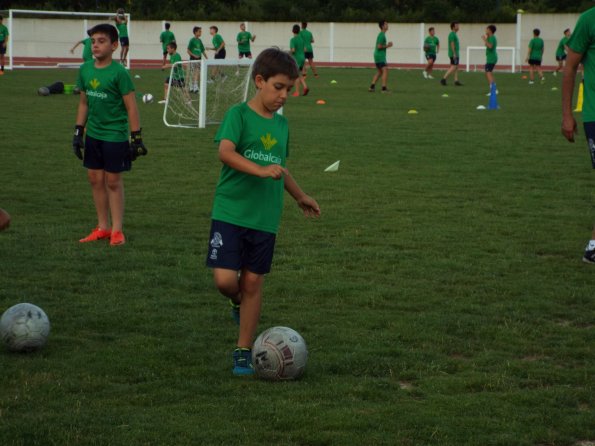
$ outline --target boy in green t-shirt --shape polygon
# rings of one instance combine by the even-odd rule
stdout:
[[[582,117],[585,134],[591,158],[592,167],[595,168],[595,45],[595,8],[591,8],[580,16],[567,44],[567,57],[562,86],[562,102],[563,116],[561,130],[565,138],[570,142],[574,142],[577,131],[577,123],[573,114],[572,100],[574,94],[576,77],[579,65],[584,62],[584,97]],[[595,264],[595,224],[592,231],[591,238],[586,247],[583,257],[583,262]]]
[[[307,22],[301,22],[301,27],[300,36],[304,42],[305,48],[305,53],[304,51],[305,58],[309,65],[315,77],[319,77],[318,76],[315,65],[313,59],[313,46],[314,40],[313,35],[307,28],[308,25]],[[304,64],[303,77],[306,77],[307,73],[307,68]]]
[[[443,76],[440,82],[443,86],[447,86],[447,78],[452,74],[454,74],[454,86],[460,86],[464,85],[458,80],[458,68],[460,61],[460,54],[459,39],[457,34],[459,30],[459,22],[451,22],[450,27],[451,31],[448,37],[448,54],[450,61],[450,67]]]
[[[246,31],[246,26],[243,21],[240,25],[240,31],[237,35],[238,51],[240,60],[244,57],[252,59],[252,55],[250,45],[251,42],[254,42],[256,35],[251,34],[250,32]]]
[[[212,37],[212,45],[214,46],[208,49],[215,51],[214,59],[225,59],[226,55],[225,43],[224,40],[220,34],[218,34],[218,26],[210,26],[210,33]]]
[[[163,60],[162,64],[165,65],[166,63],[166,57],[168,53],[167,49],[167,45],[171,42],[175,42],[176,40],[174,33],[170,30],[171,24],[166,22],[164,25],[165,30],[161,32],[160,37],[160,41],[162,45],[163,54]]]
[[[371,92],[375,92],[375,85],[379,79],[381,79],[382,85],[382,93],[388,93],[387,87],[388,69],[386,55],[386,49],[393,46],[393,42],[387,42],[386,36],[386,32],[388,29],[388,22],[382,19],[378,24],[380,31],[377,37],[374,52],[374,60],[377,71],[374,75],[368,91]]]
[[[433,70],[433,66],[437,57],[437,53],[439,52],[440,45],[438,37],[435,36],[435,28],[431,26],[428,30],[429,34],[424,41],[424,48],[425,56],[427,63],[426,67],[422,73],[425,79],[433,79],[433,76],[431,74]]]
[[[167,98],[170,81],[171,81],[171,86],[178,88],[184,87],[185,83],[185,76],[183,66],[179,63],[174,69],[171,75],[171,80],[169,76],[165,79],[164,86],[164,99],[158,103],[165,103]],[[182,59],[179,53],[177,53],[177,44],[175,41],[169,43],[167,47],[167,51],[170,57],[168,64],[164,64],[162,68],[164,69],[168,69],[174,66],[177,62],[182,62]],[[191,100],[188,96],[185,100]],[[198,85],[195,90],[198,91]]]
[[[0,75],[4,75],[5,56],[7,49],[9,34],[8,28],[3,24],[3,16],[0,15]]]
[[[571,32],[568,28],[564,30],[562,39],[559,42],[558,46],[556,50],[556,54],[555,56],[558,63],[558,67],[556,69],[553,73],[554,76],[557,76],[557,73],[562,70],[564,66],[564,62],[567,57],[566,50],[567,52],[567,44],[571,36]]]
[[[215,138],[218,148],[218,155],[223,165],[215,193],[212,215],[212,220],[206,264],[212,269],[215,284],[221,294],[230,299],[234,318],[239,324],[239,335],[233,355],[233,374],[238,375],[252,375],[254,371],[251,358],[251,348],[260,317],[264,278],[271,268],[275,242],[283,207],[284,190],[288,192],[307,216],[319,217],[321,209],[315,200],[303,192],[286,167],[289,134],[287,119],[277,112],[285,103],[299,73],[294,58],[277,48],[268,48],[255,59],[252,70],[252,78],[257,90],[253,98],[246,102],[232,106],[227,112]]]
[[[488,82],[489,87],[489,91],[488,96],[492,90],[492,86],[495,82],[494,78],[493,71],[498,60],[497,49],[497,40],[495,36],[496,29],[497,29],[495,25],[489,25],[486,29],[485,35],[482,35],[482,39],[486,48],[486,61],[485,68],[486,78]]]
[[[121,48],[120,57],[120,63],[125,66],[127,62],[127,57],[129,50],[128,23],[127,17],[123,8],[119,8],[115,17],[114,18],[119,36],[120,44]]]
[[[91,38],[89,37],[88,37],[78,42],[70,49],[70,53],[74,55],[74,51],[79,45],[83,44],[83,50],[82,54],[83,62],[85,62],[89,61],[93,59],[92,46]],[[87,31],[87,34],[89,34],[89,31]]]
[[[530,78],[529,83],[530,85],[534,84],[534,71],[537,71],[540,78],[541,83],[545,82],[545,78],[542,71],[541,67],[544,50],[544,43],[543,39],[539,37],[540,35],[540,30],[536,28],[533,31],[533,37],[529,43],[528,48],[528,52],[527,56],[525,60],[529,65],[529,70]]]
[[[190,39],[186,50],[190,60],[194,60],[199,61],[203,58],[208,59],[205,48],[201,39],[202,31],[201,27],[195,26],[193,30],[194,37]],[[189,66],[192,73],[193,83],[190,89],[190,93],[197,93],[199,89],[200,64],[190,64]]]
[[[99,24],[92,28],[89,33],[93,43],[93,52],[95,59],[82,64],[78,72],[77,87],[81,90],[72,145],[73,151],[87,169],[87,175],[91,188],[97,216],[97,225],[88,236],[80,240],[80,243],[109,239],[112,246],[125,244],[125,237],[122,231],[124,211],[124,187],[122,173],[131,169],[131,163],[138,155],[146,155],[147,151],[142,141],[140,124],[133,83],[129,73],[123,66],[112,60],[113,52],[118,48],[118,34],[116,28],[109,24]],[[131,136],[130,143],[128,139],[129,128]]]
[[[309,89],[303,76],[303,70],[305,62],[305,45],[300,35],[300,29],[299,25],[295,24],[292,28],[293,37],[290,40],[290,51],[294,58],[298,66],[299,72],[298,80],[297,81],[295,91],[292,96],[299,96],[299,84],[303,85],[303,96],[307,96]]]

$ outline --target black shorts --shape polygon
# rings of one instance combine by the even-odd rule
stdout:
[[[83,166],[89,169],[102,170],[111,173],[118,173],[131,170],[130,146],[128,140],[120,142],[111,142],[98,140],[86,134],[85,142]]]
[[[174,87],[184,87],[185,84],[185,80],[183,79],[172,79],[171,82],[171,86]],[[170,81],[170,77],[167,77],[165,80],[165,84],[169,85]]]
[[[376,68],[380,70],[388,66],[386,62],[375,62],[375,64]]]
[[[583,125],[587,141],[591,159],[593,169],[595,169],[595,122],[584,122]]]
[[[433,60],[431,61],[435,62],[437,56],[435,55],[437,54],[426,54],[425,57],[427,61]]]
[[[238,271],[244,268],[255,274],[265,274],[270,272],[276,238],[276,234],[247,228],[216,220],[212,220],[206,265],[211,268],[220,268]]]
[[[6,54],[7,50],[7,46],[6,42],[0,42],[0,55],[2,55]]]
[[[450,64],[456,66],[458,66],[460,62],[460,58],[458,57],[450,57]]]
[[[304,53],[305,59],[310,60],[314,58],[313,51],[305,51]]]
[[[121,46],[129,46],[129,38],[127,37],[120,37],[120,42]]]
[[[486,63],[484,68],[485,72],[493,72],[494,69],[496,64],[494,63]]]
[[[245,57],[250,58],[252,57],[252,55],[251,51],[239,51],[239,58]]]
[[[189,60],[201,60],[201,57],[192,55],[190,55]]]
[[[215,53],[214,59],[225,59],[226,55],[226,50],[224,48],[219,51],[220,52]]]
[[[567,55],[565,54],[562,56],[556,56],[556,61],[560,62],[565,60],[567,59]]]
[[[537,66],[541,66],[542,62],[541,60],[533,59],[529,59],[528,61],[529,65]]]

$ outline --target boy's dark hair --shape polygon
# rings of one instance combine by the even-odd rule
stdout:
[[[3,17],[1,14],[0,16],[0,21],[4,20],[3,19]]]
[[[434,27],[430,27],[428,31],[430,32],[434,30],[435,28]]]
[[[216,26],[211,26],[210,29],[214,29],[216,32],[217,34],[218,32],[218,27]]]
[[[536,28],[533,30],[533,34],[536,36],[539,36],[540,34],[540,29]]]
[[[257,75],[261,75],[265,81],[274,76],[281,74],[288,76],[292,80],[299,78],[298,68],[294,58],[288,53],[276,47],[272,47],[262,51],[254,61],[251,76],[254,81]]]
[[[169,30],[171,25],[169,24],[171,23],[166,22],[164,26],[166,30]]]
[[[177,43],[174,41],[167,43],[167,47],[171,47],[172,49],[177,50]]]
[[[495,33],[497,29],[495,25],[489,25],[487,28],[491,30],[492,34],[494,34]]]
[[[99,24],[91,28],[88,33],[90,37],[96,34],[103,34],[107,35],[112,43],[119,41],[118,40],[118,32],[115,26],[105,23],[103,24]]]
[[[295,34],[299,34],[300,30],[300,26],[298,24],[294,24],[292,28],[292,32]]]
[[[386,22],[386,20],[380,20],[378,23],[379,28],[382,29],[382,28]]]
[[[566,28],[568,29],[565,29],[563,33],[566,34],[564,33],[570,32],[570,28]]]
[[[301,27],[304,29],[306,29],[308,24],[306,23],[308,22],[301,22]]]
[[[451,22],[450,27],[451,30],[455,29],[453,28],[460,22]]]
[[[196,26],[194,27],[193,28],[193,34],[194,34],[198,31],[202,29],[200,26]]]

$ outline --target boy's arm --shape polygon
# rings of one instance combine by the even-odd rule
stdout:
[[[79,45],[83,43],[84,42],[80,41],[78,42],[70,49],[70,53],[74,53],[74,51]]]
[[[86,94],[85,92],[81,90],[80,95],[76,118],[76,126],[80,126],[84,127],[86,123],[88,114],[88,104]]]
[[[131,133],[134,132],[140,131],[140,120],[134,91],[132,91],[127,94],[123,96],[123,101],[126,108],[128,114],[129,126]]]
[[[577,124],[572,111],[572,100],[574,91],[576,74],[583,55],[574,51],[569,48],[567,57],[562,86],[562,113],[563,115],[561,129],[562,133],[567,140],[574,143],[574,138],[577,131]]]
[[[253,43],[256,37],[256,35],[252,35],[251,38],[251,40]]]
[[[287,172],[287,170],[281,166],[276,164],[272,164],[265,166],[259,165],[245,158],[235,151],[236,145],[230,140],[226,139],[222,139],[219,144],[218,152],[220,161],[225,164],[234,169],[244,173],[262,178],[267,178],[269,177],[278,180],[282,178]]]
[[[284,178],[284,188],[294,199],[303,211],[306,217],[320,217],[320,208],[316,200],[304,193],[287,169]]]

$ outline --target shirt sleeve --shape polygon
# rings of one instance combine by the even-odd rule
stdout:
[[[118,88],[121,94],[125,95],[135,90],[135,88],[131,77],[127,70],[123,69],[120,73],[118,80]]]
[[[588,26],[588,21],[586,20],[584,15],[582,15],[577,22],[574,30],[567,44],[567,46],[575,52],[580,54],[584,54],[588,49],[590,45],[591,38]]]
[[[242,131],[243,123],[242,115],[238,106],[236,106],[227,111],[221,124],[215,136],[215,143],[219,144],[224,139],[232,141],[237,146],[240,140]]]

